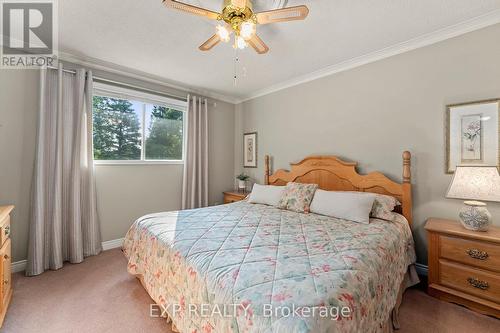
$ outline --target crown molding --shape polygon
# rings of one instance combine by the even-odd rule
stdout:
[[[455,37],[477,30],[496,24],[500,23],[500,9],[493,12],[438,30],[383,49],[350,59],[298,77],[261,89],[242,98],[241,102],[247,101],[285,89],[348,70],[400,54],[440,42]]]
[[[175,82],[164,78],[113,63],[86,56],[79,56],[66,52],[59,51],[59,60],[65,61],[71,63],[82,66],[85,66],[111,73],[163,86],[169,88],[178,90],[186,93],[186,97],[189,93],[202,95],[206,97],[233,104],[237,104],[241,103],[241,99],[235,97],[217,93],[209,90],[192,88],[179,82]]]

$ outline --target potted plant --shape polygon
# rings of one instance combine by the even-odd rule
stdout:
[[[238,179],[238,190],[242,192],[245,192],[246,190],[246,182],[249,178],[249,176],[244,174],[245,173],[242,173],[235,178]]]

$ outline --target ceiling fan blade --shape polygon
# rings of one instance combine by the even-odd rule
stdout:
[[[257,13],[255,14],[257,19],[258,24],[267,24],[271,23],[298,20],[304,20],[308,16],[309,10],[307,6],[301,5],[302,6],[289,7],[281,9],[274,10]]]
[[[235,7],[241,8],[245,8],[246,6],[246,0],[231,0],[231,5]]]
[[[255,51],[259,54],[264,54],[268,52],[269,51],[269,47],[262,41],[262,39],[255,34],[254,34],[252,38],[247,41],[250,46],[255,49]]]
[[[219,17],[219,13],[214,12],[206,9],[183,3],[175,0],[163,0],[163,4],[168,7],[182,11],[188,13],[200,16],[214,20],[217,20]]]
[[[221,40],[218,34],[214,34],[214,35],[210,37],[207,41],[202,44],[199,48],[202,51],[208,51],[210,50],[220,42]]]

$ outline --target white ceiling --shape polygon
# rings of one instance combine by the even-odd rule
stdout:
[[[395,45],[475,19],[500,12],[500,0],[287,0],[255,0],[257,10],[275,8],[288,2],[288,6],[306,4],[310,10],[309,17],[304,21],[281,23],[258,27],[258,34],[271,47],[267,55],[257,55],[251,48],[240,52],[239,71],[240,77],[236,86],[233,82],[235,52],[230,44],[223,44],[206,53],[198,51],[197,47],[214,33],[215,22],[166,8],[160,0],[59,0],[60,51],[82,58],[98,60],[139,71],[172,82],[202,90],[206,90],[235,99],[246,99],[270,87],[278,87],[306,75]],[[190,0],[186,2],[216,10],[220,9],[223,0]]]

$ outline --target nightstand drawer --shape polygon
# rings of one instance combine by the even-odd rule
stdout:
[[[246,199],[244,198],[248,195],[247,193],[231,192],[224,192],[224,202],[225,204],[237,202]]]
[[[480,313],[500,318],[500,228],[492,225],[487,232],[476,232],[465,229],[458,221],[430,218],[427,222],[425,228],[428,233],[428,261],[429,265],[428,276],[428,291],[430,295],[446,301],[463,305]]]
[[[444,236],[440,236],[440,257],[486,269],[492,271],[500,272],[500,247],[486,242]]]
[[[228,195],[226,195],[224,199],[225,203],[231,203],[236,202],[241,200],[241,198],[236,196]]]
[[[463,265],[450,262],[446,260],[439,260],[439,276],[440,284],[456,290],[462,291],[468,294],[480,297],[500,304],[500,274],[488,272],[480,269],[473,268]]]

